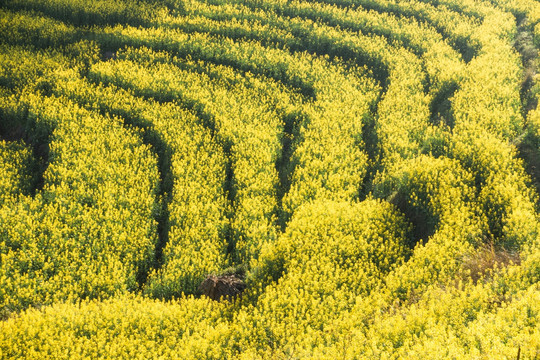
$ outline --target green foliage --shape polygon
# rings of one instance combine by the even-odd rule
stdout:
[[[105,25],[113,23],[126,23],[136,26],[149,24],[148,18],[159,17],[160,11],[165,11],[144,2],[135,2],[119,0],[111,1],[100,0],[86,1],[59,0],[41,1],[32,1],[8,0],[3,6],[10,9],[17,10],[28,10],[40,12],[49,17],[57,19],[77,26],[86,25]]]

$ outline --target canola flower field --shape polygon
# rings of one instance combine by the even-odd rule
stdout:
[[[1,0],[0,9],[0,359],[540,359],[540,121],[537,49],[540,45],[540,2],[533,0]],[[212,299],[200,285],[211,275],[242,281],[242,295]]]

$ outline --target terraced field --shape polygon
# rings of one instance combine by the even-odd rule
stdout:
[[[536,76],[540,38],[540,3],[535,0],[161,0],[3,0],[0,11],[0,358],[11,359],[155,359],[536,359],[540,357],[540,233],[538,192],[540,188],[540,110],[536,110],[540,90]]]

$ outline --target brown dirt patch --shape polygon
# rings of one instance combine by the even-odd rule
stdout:
[[[241,294],[246,287],[245,283],[235,275],[224,275],[218,276],[214,275],[210,275],[199,285],[199,291],[204,295],[215,301],[219,301],[223,299],[231,301]]]

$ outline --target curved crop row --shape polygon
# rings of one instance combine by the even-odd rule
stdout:
[[[2,255],[1,272],[2,292],[0,296],[3,311],[22,308],[35,304],[48,304],[58,300],[105,296],[137,289],[137,273],[148,267],[153,255],[155,236],[155,224],[152,217],[154,209],[153,195],[157,181],[155,158],[132,132],[126,132],[116,120],[92,114],[61,98],[27,95],[21,98],[13,110],[52,129],[49,164],[44,174],[44,189],[33,198],[23,197],[18,202],[2,207],[0,212]]]
[[[159,215],[163,229],[159,229],[162,243],[157,246],[162,252],[152,265],[154,270],[161,268],[158,281],[153,281],[147,285],[145,290],[160,298],[178,296],[183,292],[192,292],[200,282],[205,274],[219,271],[226,267],[227,244],[223,235],[227,229],[227,204],[224,186],[226,167],[226,159],[222,149],[212,137],[211,131],[200,124],[200,120],[192,113],[174,104],[161,104],[154,101],[140,98],[125,90],[112,86],[94,85],[78,77],[76,73],[68,73],[57,85],[55,91],[85,106],[120,117],[125,125],[141,129],[143,139],[154,147],[160,159],[162,196],[157,200],[163,206]]]

